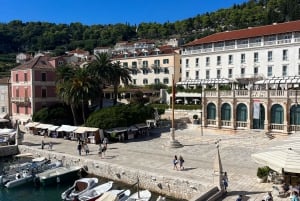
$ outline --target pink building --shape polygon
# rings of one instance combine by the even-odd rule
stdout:
[[[58,98],[56,97],[55,76],[55,64],[49,62],[49,57],[45,56],[39,56],[23,64],[22,64],[11,70],[11,89],[12,96],[11,100],[12,108],[12,121],[18,120],[24,123],[31,119],[33,113],[39,110],[43,107],[46,107],[58,102]]]

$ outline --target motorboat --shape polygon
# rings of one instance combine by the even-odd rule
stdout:
[[[131,191],[129,189],[125,190],[114,190],[116,189],[108,191],[104,193],[103,194],[103,195],[99,197],[99,198],[95,200],[97,201],[126,201],[129,197],[131,193]]]
[[[80,195],[78,198],[81,201],[94,201],[98,198],[104,193],[108,191],[112,188],[113,184],[113,181],[110,181],[103,184],[96,186],[93,188]]]
[[[79,196],[91,189],[98,185],[98,178],[82,178],[77,180],[76,180],[73,185],[61,194],[61,197],[63,200],[72,201],[77,199],[78,201]]]
[[[126,201],[149,201],[151,198],[151,192],[148,190],[141,190],[131,195]]]
[[[11,188],[19,186],[27,183],[33,181],[37,173],[44,171],[48,169],[56,168],[62,165],[62,163],[60,162],[48,163],[48,161],[46,162],[40,162],[45,160],[42,158],[38,158],[34,160],[33,161],[33,162],[27,166],[27,164],[19,167],[23,167],[20,169],[16,171],[18,172],[11,174],[5,174],[0,176],[0,184],[5,186],[7,188]],[[21,169],[25,167],[27,167],[27,169]]]
[[[66,167],[62,166],[64,167],[59,167],[54,169],[50,169],[36,175],[38,182],[39,182],[43,185],[46,185],[60,183],[66,181],[73,180],[73,181],[79,178],[81,169],[83,169],[79,166],[68,166]]]

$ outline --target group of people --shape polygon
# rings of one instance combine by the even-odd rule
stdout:
[[[182,156],[180,155],[178,159],[177,155],[175,155],[173,161],[173,169],[176,170],[174,169],[179,170],[184,170],[183,162],[184,163],[185,162]],[[179,167],[178,169],[178,165],[179,163]]]
[[[82,149],[86,154],[87,156],[89,153],[89,148],[87,143],[82,141],[79,141],[77,147],[77,149],[80,156],[82,152]]]
[[[48,145],[48,149],[51,150],[52,150],[53,146],[52,142],[49,142]],[[46,145],[44,141],[42,139],[41,145],[41,149],[44,149],[45,145]]]

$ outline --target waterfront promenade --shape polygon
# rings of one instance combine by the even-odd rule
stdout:
[[[253,200],[261,201],[267,191],[272,191],[272,184],[268,183],[258,183],[256,180],[256,171],[258,166],[251,158],[251,154],[256,152],[268,150],[270,147],[282,144],[285,139],[294,136],[277,137],[271,140],[262,132],[248,131],[241,131],[237,132],[208,130],[204,129],[202,137],[200,128],[189,128],[181,130],[176,130],[175,135],[177,140],[185,146],[183,148],[171,149],[165,147],[170,138],[169,132],[159,129],[152,130],[149,136],[122,143],[117,143],[109,144],[106,156],[102,159],[97,155],[98,145],[89,144],[90,153],[87,157],[83,152],[81,157],[86,157],[96,160],[103,160],[106,162],[150,172],[164,176],[171,176],[179,179],[184,179],[199,180],[203,185],[211,186],[217,177],[213,175],[213,162],[216,155],[216,148],[215,141],[220,140],[220,153],[224,171],[227,171],[229,180],[228,194],[223,200],[235,200],[238,195],[242,194],[245,200]],[[52,152],[64,153],[78,156],[77,145],[77,141],[70,141],[59,138],[46,138],[26,133],[22,144],[41,149],[41,142],[43,139],[46,144],[51,141],[53,144],[53,148]],[[186,170],[180,171],[173,170],[172,160],[175,154],[183,156],[185,161],[184,165]],[[274,196],[275,201],[287,200],[287,198],[282,199]],[[49,148],[45,145],[45,149]]]

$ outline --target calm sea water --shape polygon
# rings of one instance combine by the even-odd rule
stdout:
[[[1,187],[0,188],[0,201],[61,201],[61,193],[65,191],[68,188],[75,182],[73,181],[68,181],[70,182],[65,182],[60,184],[47,186],[35,187],[33,183],[31,183],[15,188],[9,189]],[[113,188],[116,189],[122,189],[129,188],[132,192],[136,192],[136,188],[131,188],[131,187],[121,183],[116,183],[115,181]],[[7,158],[5,159],[0,159],[0,170],[2,170],[3,166],[7,165],[7,163],[11,163],[11,158]],[[101,184],[109,180],[102,178],[98,177]],[[158,196],[157,194],[153,194],[151,201],[155,201],[156,200]],[[168,201],[180,201],[175,199],[170,198],[165,199]],[[88,176],[91,177],[91,175]]]

